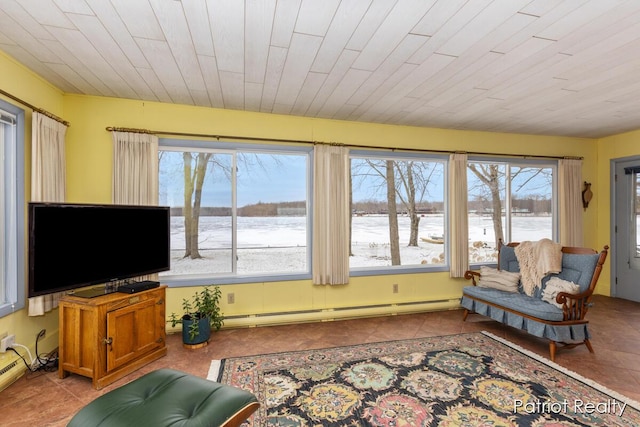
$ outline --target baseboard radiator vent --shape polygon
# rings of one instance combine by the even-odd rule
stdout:
[[[454,299],[409,302],[389,304],[328,308],[330,309],[303,310],[287,312],[273,312],[247,315],[225,316],[225,327],[249,327],[310,322],[342,320],[352,318],[356,318],[403,314],[431,311],[459,309],[459,298]]]
[[[26,368],[22,360],[17,356],[11,356],[9,353],[0,354],[0,392],[4,390],[21,377],[26,372]]]

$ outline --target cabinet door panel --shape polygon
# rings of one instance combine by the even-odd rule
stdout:
[[[163,319],[158,314],[159,307],[165,308],[163,300],[156,298],[151,298],[107,313],[107,340],[111,340],[107,347],[107,372],[115,369],[144,354],[164,345],[164,338],[159,332],[159,327],[165,328],[158,323]]]

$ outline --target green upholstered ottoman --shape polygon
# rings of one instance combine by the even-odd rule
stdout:
[[[159,427],[165,426],[231,427],[241,425],[259,406],[256,397],[249,392],[170,369],[161,369],[149,373],[117,389],[111,391],[99,397],[80,410],[69,423],[68,427],[112,426],[117,427],[134,426],[138,427],[147,426]]]

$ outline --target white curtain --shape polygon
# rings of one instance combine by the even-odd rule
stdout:
[[[113,204],[136,205],[158,205],[158,188],[159,176],[158,137],[150,134],[129,132],[113,131],[112,136],[114,147],[113,176]],[[137,280],[158,280],[158,273],[138,277]]]
[[[330,285],[347,284],[349,280],[349,250],[350,186],[349,150],[345,147],[319,144],[314,147],[313,230],[313,245],[312,268],[313,283],[317,285]]]
[[[468,237],[468,215],[467,202],[468,198],[467,183],[467,153],[453,153],[450,155],[449,168],[449,212],[450,242],[449,247],[451,256],[450,269],[450,277],[455,278],[462,278],[469,265],[469,261],[468,254],[469,250]]]
[[[578,159],[561,159],[559,162],[559,178],[558,182],[559,188],[560,231],[560,243],[564,246],[577,246],[579,247],[583,245],[583,209],[581,197],[582,187],[582,160]]]
[[[37,202],[65,202],[66,185],[65,138],[67,126],[38,112],[32,112],[32,143],[31,166],[31,200]],[[55,293],[29,299],[29,316],[37,316],[42,315],[58,306],[58,300],[63,293]]]
[[[112,131],[112,135],[114,146],[113,175],[113,203],[117,204],[140,205],[158,205],[158,137],[152,134]]]

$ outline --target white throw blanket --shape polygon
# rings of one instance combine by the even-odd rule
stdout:
[[[563,280],[557,277],[551,277],[548,281],[542,293],[542,299],[547,302],[554,305],[559,308],[563,308],[561,304],[557,303],[556,298],[558,293],[562,292],[572,294],[577,294],[580,290],[579,285],[575,284],[575,283]]]
[[[521,281],[524,291],[527,295],[532,296],[536,287],[540,287],[542,278],[551,273],[559,273],[562,268],[562,245],[554,242],[549,239],[543,239],[536,242],[526,241],[520,243],[515,249],[515,253],[519,263],[521,276]]]

